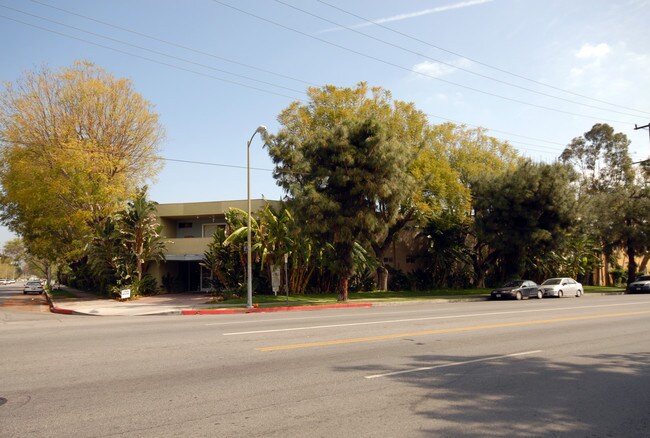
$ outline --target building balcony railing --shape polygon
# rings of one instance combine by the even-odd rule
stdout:
[[[209,243],[212,241],[212,237],[206,237],[202,238],[196,237],[198,238],[187,238],[165,239],[169,242],[166,247],[166,254],[171,255],[203,254],[208,248]]]

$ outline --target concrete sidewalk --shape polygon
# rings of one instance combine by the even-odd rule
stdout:
[[[204,293],[167,294],[140,298],[136,300],[122,301],[100,297],[89,293],[62,286],[61,289],[77,296],[77,298],[70,298],[54,297],[48,293],[48,300],[50,304],[50,308],[53,313],[82,315],[105,316],[134,316],[157,315],[181,315],[183,310],[197,310],[214,308],[216,304],[207,304],[212,297]]]
[[[66,298],[54,297],[47,293],[51,312],[55,313],[73,315],[106,316],[141,316],[164,315],[181,315],[255,313],[285,311],[304,311],[322,309],[360,307],[371,307],[372,303],[348,303],[308,306],[296,306],[290,307],[278,306],[247,309],[237,305],[217,305],[213,303],[209,303],[211,296],[205,293],[189,293],[167,294],[145,297],[130,301],[120,301],[101,297],[64,286],[60,288],[77,296],[77,298]]]

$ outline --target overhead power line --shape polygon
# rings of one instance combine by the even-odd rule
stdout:
[[[241,169],[248,169],[248,166],[237,165],[233,165],[218,163],[199,161],[175,159],[164,157],[160,156],[162,157],[158,157],[160,160],[174,162],[190,164],[205,165],[209,166],[230,168]],[[266,171],[273,172],[273,169],[250,167],[251,170]]]
[[[251,89],[265,93],[301,101],[303,100],[294,97],[253,86],[239,82],[201,72],[165,62],[132,53],[119,49],[67,34],[30,23],[0,14],[0,18],[2,18],[31,27],[89,44],[116,52],[132,57],[172,68],[216,80]]]
[[[275,169],[252,167],[241,165],[236,165],[193,160],[179,159],[169,158],[158,154],[154,159],[162,161],[176,162],[180,163],[211,166],[227,168],[240,169],[246,170],[247,169],[259,171],[271,172]],[[63,145],[57,145],[58,149],[83,152],[88,152],[108,156],[118,156],[118,158],[123,158],[122,154],[117,154],[116,152],[110,151],[93,150],[93,149]],[[30,146],[34,146],[38,144],[32,142],[12,141],[7,141],[7,142],[15,145]],[[302,172],[289,171],[283,170],[283,173],[294,174],[305,174]]]
[[[455,65],[429,56],[423,53],[390,42],[357,30],[353,28],[336,22],[293,5],[281,0],[274,0],[275,2],[310,16],[342,28],[378,42],[421,57],[458,70],[492,81],[511,87],[543,96],[586,107],[633,117],[638,117],[638,115],[584,103],[543,92],[519,85],[470,70],[461,66]]]
[[[409,68],[384,59],[379,58],[359,51],[315,36],[250,12],[244,10],[219,0],[211,0],[214,2],[223,6],[260,20],[301,35],[341,49],[360,56],[397,68],[401,70],[413,73],[445,83],[482,94],[536,108],[593,120],[605,121],[615,123],[627,124],[630,122],[618,120],[602,118],[597,118],[590,116],[532,103],[490,92],[444,79]]]
[[[568,90],[543,82],[500,68],[459,53],[431,43],[377,22],[361,16],[339,7],[331,4],[323,0],[316,0],[317,2],[356,18],[391,32],[436,49],[468,60],[479,65],[526,81],[578,97],[589,100],[609,105],[615,107],[645,114],[650,114],[650,112],[636,109],[610,102],[602,100]]]
[[[158,55],[177,60],[193,65],[238,77],[263,84],[299,93],[304,95],[304,91],[291,88],[265,81],[260,80],[247,76],[210,66],[205,64],[199,63],[186,59],[148,48],[94,32],[89,31],[54,20],[34,14],[0,4],[0,7],[11,10],[45,21],[61,26],[101,38]]]
[[[0,17],[11,21],[61,36],[103,48],[132,57],[194,74],[211,79],[213,79],[269,94],[284,97],[293,100],[304,102],[304,100],[291,96],[263,89],[227,79],[208,74],[132,53],[113,47],[97,43],[92,41],[26,22],[2,15]],[[467,122],[455,120],[432,114],[424,114],[430,117],[458,124],[478,128],[482,128],[492,132],[560,146],[564,146],[563,143],[537,138],[501,130],[488,128]],[[140,48],[139,46],[124,42],[95,33],[85,31],[76,27],[67,25],[32,14],[28,14],[37,18],[58,24],[97,36]],[[501,141],[508,141],[512,143],[535,147],[536,145],[508,139],[498,138]],[[99,21],[92,18],[79,15],[79,14],[70,13],[92,21]],[[542,152],[550,152],[551,147],[545,146],[536,146],[546,149]],[[158,40],[158,38],[143,34],[142,35],[154,40]],[[165,56],[170,56],[156,50],[155,53],[160,53]],[[294,78],[297,81],[308,83],[309,82]],[[125,28],[120,28],[125,31],[130,32],[130,30]],[[172,58],[183,60],[182,58],[171,56]],[[110,23],[102,22],[101,23],[112,26]],[[140,34],[139,32],[132,32],[136,34]],[[142,48],[144,51],[149,49]],[[534,150],[541,151],[539,148]]]
[[[256,66],[244,63],[217,55],[213,53],[207,52],[173,42],[120,26],[84,15],[62,8],[39,1],[35,0],[30,0],[34,3],[50,8],[78,17],[135,35],[159,42],[174,47],[189,51],[198,54],[248,68],[279,77],[295,81],[306,85],[315,86],[319,86],[317,84],[299,79],[291,76],[261,68]]]

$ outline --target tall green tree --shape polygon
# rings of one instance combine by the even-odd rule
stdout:
[[[525,162],[514,171],[505,173],[490,180],[479,182],[476,188],[475,206],[477,231],[481,239],[485,240],[496,255],[502,279],[515,276],[520,277],[526,274],[537,277],[534,261],[537,254],[550,251],[561,245],[577,219],[576,200],[575,193],[571,184],[574,178],[572,169],[567,165]]]
[[[157,263],[164,261],[165,255],[166,242],[161,234],[162,226],[157,222],[156,211],[157,203],[148,199],[147,186],[139,188],[135,198],[129,201],[125,209],[106,219],[97,227],[93,241],[88,250],[88,264],[103,285],[111,284],[121,287],[131,287],[134,296],[156,292],[157,286],[152,278],[146,274],[149,263]]]
[[[128,202],[126,209],[118,215],[118,228],[121,235],[122,244],[125,248],[125,253],[134,261],[128,265],[134,266],[134,279],[138,285],[142,282],[148,264],[152,262],[157,263],[165,259],[166,242],[162,234],[162,226],[157,222],[156,209],[157,202],[148,199],[147,186],[139,189],[134,199]]]
[[[329,241],[334,246],[336,257],[332,267],[339,277],[339,300],[346,301],[348,296],[348,283],[354,267],[353,259],[354,241],[366,243],[383,232],[396,221],[400,205],[406,196],[404,191],[410,187],[410,176],[406,171],[407,156],[396,138],[391,135],[386,126],[373,118],[362,121],[344,121],[329,131],[321,131],[319,136],[314,136],[301,143],[286,135],[280,135],[270,140],[270,152],[276,166],[276,172],[280,184],[291,196],[290,204],[296,216],[304,225],[304,230],[322,241]]]
[[[581,175],[580,184],[582,189],[588,194],[602,192],[619,187],[628,185],[634,181],[635,174],[629,154],[630,141],[624,133],[615,133],[614,128],[607,124],[596,124],[582,136],[574,138],[564,150],[560,156],[561,161],[571,164]]]
[[[0,211],[2,222],[22,237],[29,252],[40,258],[52,261],[77,259],[82,257],[84,248],[91,238],[94,225],[124,207],[126,200],[134,196],[136,188],[155,175],[160,167],[157,155],[164,133],[151,104],[136,92],[129,80],[117,78],[89,62],[77,62],[71,67],[54,71],[47,68],[27,73],[14,83],[7,83],[0,97]]]
[[[371,118],[382,124],[390,137],[400,144],[404,176],[401,182],[403,197],[398,201],[384,204],[378,199],[377,212],[390,224],[365,244],[370,245],[379,261],[380,288],[384,288],[387,281],[387,272],[380,258],[408,223],[438,214],[445,208],[468,209],[461,205],[470,203],[468,193],[462,186],[444,151],[444,143],[438,142],[432,127],[424,113],[416,108],[414,104],[393,99],[389,91],[360,82],[355,88],[329,86],[308,89],[309,102],[294,102],[279,114],[278,119],[282,127],[276,138],[270,142],[270,153],[276,164],[275,175],[279,183],[288,193],[292,193],[292,188],[302,185],[301,157],[303,144],[326,137],[345,123],[354,122],[361,123]]]
[[[612,252],[620,248],[626,253],[628,260],[628,282],[633,281],[636,275],[637,267],[636,257],[640,254],[647,253],[650,243],[650,225],[647,220],[650,215],[650,198],[648,174],[643,166],[635,168],[629,153],[630,141],[624,133],[616,133],[612,127],[606,124],[596,124],[581,137],[574,138],[561,155],[561,160],[574,166],[580,172],[580,205],[584,207],[581,212],[582,220],[590,224],[589,230],[601,241],[602,251],[605,257],[605,268],[609,267]]]
[[[477,287],[485,287],[486,275],[494,264],[494,255],[487,243],[477,231],[475,216],[471,214],[472,201],[476,195],[476,188],[479,182],[489,180],[509,171],[513,171],[524,161],[511,145],[488,135],[484,128],[469,128],[451,123],[444,123],[433,127],[432,133],[435,143],[447,159],[461,188],[454,190],[456,202],[445,204],[442,213],[428,217],[423,228],[423,232],[430,244],[429,255],[435,283],[441,286],[465,286],[466,269],[471,268],[472,284]],[[463,281],[458,284],[450,283],[454,278]],[[438,199],[444,202],[445,196]]]

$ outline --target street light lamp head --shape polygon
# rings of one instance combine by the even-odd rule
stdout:
[[[268,133],[267,132],[267,130],[266,126],[262,125],[261,125],[256,129],[255,133],[264,134]]]

